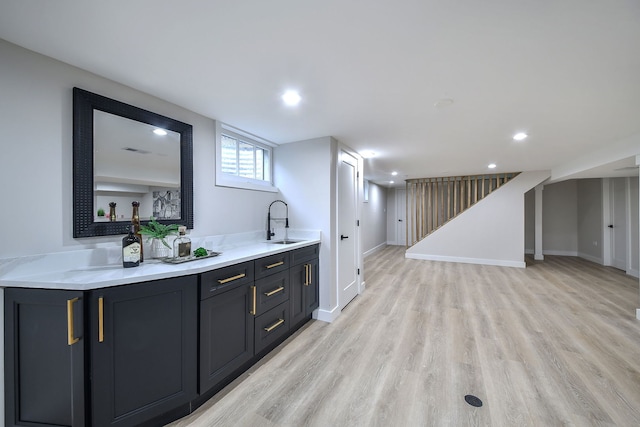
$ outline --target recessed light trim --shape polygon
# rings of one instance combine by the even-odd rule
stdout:
[[[520,133],[516,133],[513,137],[513,139],[517,141],[521,141],[527,138],[528,136],[527,134],[523,132],[518,132]]]
[[[488,168],[490,169],[494,169],[498,166],[494,163],[492,163],[488,165]]]
[[[295,106],[299,104],[301,100],[301,96],[300,95],[297,91],[293,90],[288,90],[282,95],[282,99],[284,103],[288,106]]]
[[[164,136],[167,135],[167,131],[163,129],[159,128],[157,128],[153,130],[153,133],[160,136]]]
[[[398,174],[398,172],[396,171],[394,171],[390,174],[393,176],[397,176]]]
[[[392,180],[388,182],[391,184],[394,184],[394,181]]]

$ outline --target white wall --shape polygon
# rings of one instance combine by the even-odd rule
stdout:
[[[575,179],[561,182],[544,186],[543,197],[543,254],[576,256],[578,251],[577,222],[577,183]]]
[[[385,246],[387,242],[387,189],[374,183],[369,183],[369,201],[361,204],[361,225],[362,249],[364,256],[366,256]]]
[[[290,226],[293,228],[321,230],[320,261],[320,318],[326,319],[325,313],[334,313],[337,306],[337,288],[333,285],[337,270],[335,256],[334,237],[336,227],[334,214],[335,210],[335,171],[337,143],[333,138],[327,137],[282,145],[275,150],[274,178],[285,202],[292,203],[289,208]]]
[[[535,189],[531,189],[525,193],[525,254],[534,254],[535,250]]]
[[[406,251],[407,258],[425,259],[509,266],[524,267],[524,193],[549,177],[549,171],[538,171],[534,172],[523,172],[499,189],[495,191],[436,231]]]
[[[121,236],[78,239],[72,239],[72,88],[76,86],[114,99],[162,114],[193,125],[194,181],[194,228],[191,232],[193,236],[215,235],[258,230],[265,226],[267,207],[279,194],[218,187],[214,186],[215,170],[215,121],[188,110],[79,69],[0,40],[0,123],[2,130],[0,164],[0,179],[3,183],[2,208],[0,212],[0,223],[4,226],[3,239],[11,244],[0,245],[0,258],[8,258],[22,255],[84,249],[119,244]]]

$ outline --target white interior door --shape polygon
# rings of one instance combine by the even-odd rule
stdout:
[[[627,237],[628,239],[627,220],[626,191],[626,180],[623,178],[615,178],[611,180],[612,184],[611,193],[611,222],[610,227],[613,226],[611,229],[611,259],[613,267],[626,271],[627,269]]]
[[[356,226],[357,218],[357,159],[341,150],[338,171],[338,225],[337,229],[338,279],[339,292],[338,297],[338,304],[341,310],[358,294],[357,273],[357,230]]]
[[[398,245],[406,246],[407,223],[406,212],[406,189],[396,189],[396,241]]]

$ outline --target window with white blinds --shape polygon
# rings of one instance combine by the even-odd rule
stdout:
[[[218,185],[269,191],[277,191],[272,184],[272,147],[256,140],[258,138],[252,138],[237,131],[233,131],[225,125],[221,124],[218,128],[218,133],[216,175],[216,184]]]

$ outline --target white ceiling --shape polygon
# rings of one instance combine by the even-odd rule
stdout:
[[[378,156],[367,162],[366,176],[377,182],[388,182],[396,169],[400,183],[404,178],[485,173],[488,163],[497,163],[497,172],[551,169],[576,157],[640,132],[640,2],[636,0],[492,0],[488,1],[382,0],[283,0],[203,1],[147,0],[98,2],[75,0],[38,1],[26,0],[0,2],[0,38],[74,65],[222,121],[279,144],[331,135],[357,151],[373,150]],[[284,107],[279,96],[290,87],[299,90],[304,100],[296,109]],[[527,131],[531,137],[519,144],[510,138],[517,131]],[[434,104],[445,97],[455,100],[449,107],[436,108]]]

